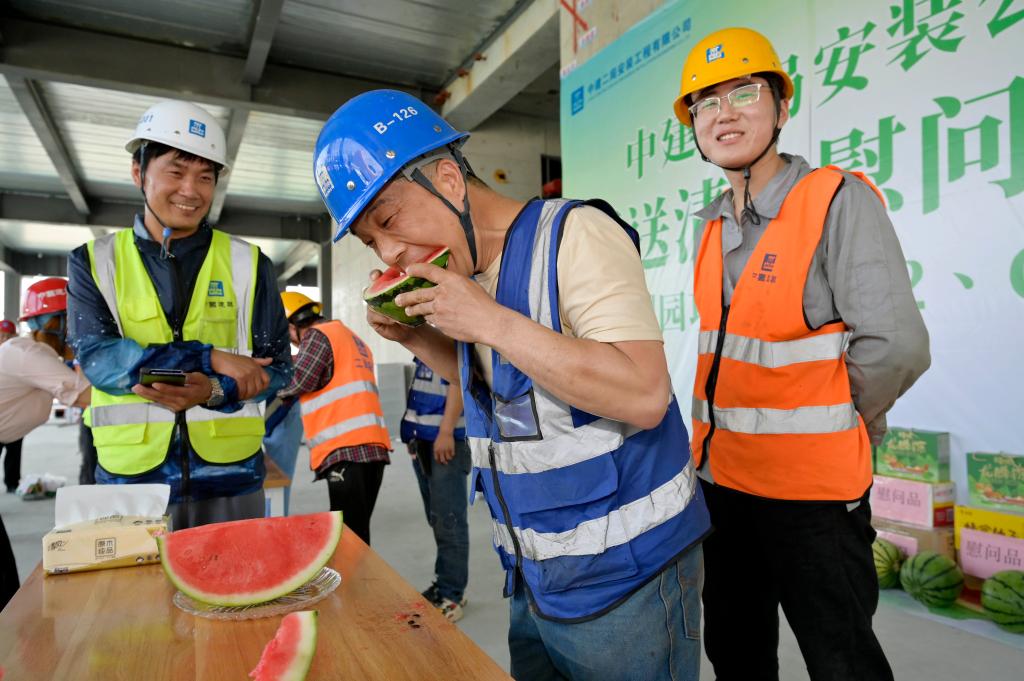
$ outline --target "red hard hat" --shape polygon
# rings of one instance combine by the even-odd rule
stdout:
[[[24,321],[30,318],[42,315],[67,311],[67,283],[64,278],[56,277],[51,277],[42,280],[30,286],[27,290],[20,321]]]
[[[2,320],[0,323],[0,333],[14,334],[18,333],[15,325],[12,321],[8,320]]]

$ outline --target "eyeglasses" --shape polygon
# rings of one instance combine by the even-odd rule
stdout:
[[[750,83],[734,89],[725,96],[732,108],[742,108],[753,104],[759,101],[760,91],[763,85],[762,83]],[[717,116],[721,109],[721,101],[724,97],[713,96],[702,99],[688,108],[694,121],[700,116]]]

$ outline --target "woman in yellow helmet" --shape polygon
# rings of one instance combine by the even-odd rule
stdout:
[[[879,591],[870,547],[875,535],[870,523],[871,441],[879,442],[886,429],[885,413],[929,365],[927,333],[913,298],[900,246],[877,189],[863,177],[830,168],[814,169],[801,157],[778,153],[776,146],[788,118],[793,85],[768,39],[751,29],[731,28],[711,34],[696,44],[685,61],[675,112],[681,123],[691,127],[703,160],[723,168],[731,188],[698,214],[705,220],[695,267],[694,294],[701,322],[693,407],[693,453],[715,531],[705,542],[705,648],[720,681],[778,679],[778,609],[780,604],[795,634],[812,680],[892,680],[892,672],[871,626]]]

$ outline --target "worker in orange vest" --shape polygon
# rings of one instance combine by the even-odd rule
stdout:
[[[331,511],[342,510],[345,524],[366,543],[370,544],[370,519],[382,481],[384,466],[390,463],[390,438],[384,420],[375,378],[373,356],[368,346],[342,322],[323,318],[321,305],[301,293],[285,292],[282,297],[292,343],[298,347],[293,381],[277,395],[282,398],[299,396],[304,432],[310,448],[310,467],[319,479],[327,479]]]
[[[701,321],[693,402],[693,451],[715,531],[705,542],[705,649],[719,680],[778,679],[778,610],[780,603],[800,645],[811,679],[868,681],[894,678],[871,624],[879,593],[870,547],[876,534],[870,524],[871,442],[879,443],[886,430],[885,413],[929,366],[928,335],[912,293],[904,257],[880,193],[864,176],[827,168],[812,169],[802,157],[778,153],[776,143],[788,118],[793,85],[768,39],[751,29],[733,28],[714,32],[696,44],[684,63],[675,114],[692,131],[703,160],[722,168],[731,187],[699,214],[705,221],[695,266],[694,294]]]

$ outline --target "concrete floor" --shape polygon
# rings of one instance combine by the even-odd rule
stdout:
[[[1020,646],[1008,645],[908,613],[904,608],[881,603],[874,625],[899,681],[1024,681],[1024,636]],[[432,537],[427,526],[408,456],[398,451],[386,473],[372,523],[373,547],[402,575],[418,589],[424,589],[431,581],[434,552]],[[502,578],[490,542],[489,516],[482,503],[470,509],[471,548],[468,605],[460,626],[477,644],[507,669],[508,655],[506,641],[508,609],[500,594]],[[53,500],[25,502],[12,495],[0,495],[0,509],[18,560],[20,576],[24,579],[41,559],[41,536],[53,526]],[[50,472],[77,482],[79,459],[77,451],[77,426],[46,425],[29,435],[24,442],[22,474]],[[299,473],[292,494],[292,514],[328,510],[326,484],[313,482],[311,472]],[[780,678],[786,681],[808,680],[798,646],[783,617],[780,648]],[[702,667],[702,679],[714,678],[706,658]],[[300,451],[300,462],[307,459],[306,449]]]

